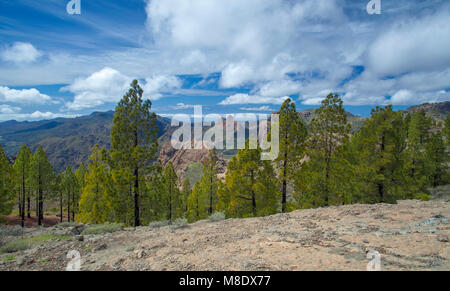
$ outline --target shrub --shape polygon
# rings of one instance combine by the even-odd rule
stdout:
[[[77,226],[80,223],[74,222],[64,222],[60,223],[56,226],[58,227],[65,228]]]
[[[217,212],[213,213],[209,218],[209,221],[214,222],[222,221],[225,220],[225,214],[221,212]]]
[[[107,224],[96,225],[92,225],[85,229],[82,233],[82,235],[94,235],[117,232],[117,231],[121,231],[123,227],[123,224],[117,223],[105,223]]]
[[[11,236],[19,236],[23,234],[23,229],[19,226],[13,226],[11,227],[7,226],[3,226],[5,227],[0,227],[0,237]]]
[[[12,241],[7,243],[1,247],[0,248],[0,254],[9,253],[13,253],[19,251],[28,249],[30,246],[30,242],[27,240],[15,240],[17,241]]]
[[[157,221],[151,222],[149,226],[152,228],[158,228],[162,227],[167,226],[169,225],[169,221],[165,220],[166,221]]]
[[[173,225],[180,227],[180,226],[184,226],[188,224],[188,220],[185,218],[177,218],[173,223]]]
[[[416,194],[414,197],[414,199],[416,199],[424,201],[428,201],[430,200],[430,196],[428,194],[424,193],[418,193],[420,194]]]

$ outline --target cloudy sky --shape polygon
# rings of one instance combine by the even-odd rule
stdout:
[[[207,113],[270,112],[277,109],[287,97],[293,98],[299,110],[315,107],[331,91],[340,93],[347,109],[355,114],[368,115],[373,106],[391,104],[400,109],[411,105],[450,100],[450,2],[445,0],[382,0],[381,15],[369,15],[366,10],[369,0],[101,0],[81,0],[81,15],[69,15],[66,10],[67,0],[0,0],[0,120],[32,120],[85,115],[95,111],[111,110],[126,91],[132,79],[138,78],[145,91],[145,97],[152,100],[154,109],[158,114],[193,113],[192,106],[202,104]]]

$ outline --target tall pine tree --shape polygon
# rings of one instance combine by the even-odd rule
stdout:
[[[113,125],[111,133],[112,149],[111,155],[112,159],[116,161],[116,165],[120,168],[128,171],[132,176],[133,181],[134,215],[134,226],[140,226],[140,214],[139,210],[140,206],[139,200],[140,190],[140,184],[148,168],[155,159],[158,147],[157,135],[156,116],[154,113],[150,113],[151,105],[151,100],[143,100],[143,90],[139,85],[137,80],[134,80],[128,93],[122,99],[116,108],[113,121]]]

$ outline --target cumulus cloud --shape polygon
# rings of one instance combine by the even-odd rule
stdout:
[[[11,62],[19,64],[26,63],[31,63],[37,60],[42,54],[30,43],[17,42],[9,46],[5,47],[0,53],[0,57],[5,61]]]
[[[235,94],[231,96],[230,96],[218,104],[221,105],[226,105],[247,104],[271,104],[278,105],[282,104],[285,100],[290,98],[286,96],[282,97],[269,97],[253,95],[238,93],[240,94]]]
[[[13,114],[18,112],[22,109],[19,107],[13,107],[9,105],[5,104],[1,104],[0,107],[0,114]]]
[[[42,104],[47,102],[52,99],[47,95],[41,94],[36,88],[19,90],[7,88],[9,87],[0,86],[0,102],[16,103],[29,104]]]
[[[122,74],[116,70],[108,67],[94,73],[85,79],[78,79],[72,84],[66,87],[62,88],[62,91],[68,91],[75,94],[73,102],[69,102],[65,105],[72,110],[79,110],[98,106],[108,102],[118,102],[128,89],[132,79],[129,77]]]
[[[72,84],[63,88],[62,91],[67,91],[75,94],[74,101],[66,103],[66,108],[73,110],[78,110],[95,107],[107,103],[118,102],[128,90],[133,78],[129,77],[114,69],[107,67],[92,74],[88,77],[83,79],[78,79]],[[181,86],[181,82],[177,77],[173,76],[162,75],[148,78],[141,85],[144,91],[144,97],[153,100],[159,99],[163,96],[161,93]]]
[[[181,88],[183,82],[179,78],[175,76],[164,75],[155,76],[150,78],[146,78],[143,87],[144,93],[149,99],[154,100],[158,100],[164,96],[160,93],[168,92],[172,90]]]

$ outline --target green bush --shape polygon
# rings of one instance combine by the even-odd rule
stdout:
[[[31,245],[29,240],[15,240],[17,241],[12,241],[7,243],[1,247],[0,248],[0,254],[11,253],[13,253],[19,251],[28,249],[30,246]]]
[[[209,221],[214,222],[222,221],[225,220],[225,214],[221,212],[217,212],[213,213],[209,218]]]
[[[91,235],[100,234],[111,233],[119,231],[121,231],[123,227],[123,224],[117,223],[105,223],[107,224],[96,225],[92,225],[85,229],[82,233],[82,235]]]
[[[420,194],[416,194],[414,197],[414,199],[416,199],[424,201],[428,201],[430,200],[430,196],[428,194],[424,193],[418,193]]]

